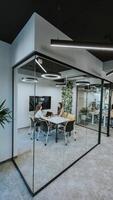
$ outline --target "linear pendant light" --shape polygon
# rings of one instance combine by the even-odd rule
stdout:
[[[59,40],[51,39],[51,43],[50,45],[54,47],[61,47],[72,48],[81,49],[96,50],[109,51],[113,51],[113,45],[106,44],[105,46],[105,44],[85,43],[68,40]]]
[[[106,76],[108,76],[112,74],[113,74],[113,70],[111,70],[111,71],[106,73]]]
[[[54,72],[50,73],[47,73],[47,72],[44,67],[43,67],[39,61],[40,60],[35,59],[35,61],[38,65],[45,73],[40,75],[42,76],[41,77],[45,78],[46,79],[55,80],[61,78],[61,74],[57,73],[52,73]]]
[[[35,61],[44,72],[47,73],[47,72],[37,59],[35,59]]]

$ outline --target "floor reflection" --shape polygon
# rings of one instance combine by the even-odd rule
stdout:
[[[59,134],[58,137],[58,141],[56,144],[55,139],[55,132],[49,136],[48,142],[47,146],[44,145],[45,141],[45,137],[44,134],[40,134],[39,140],[37,142],[35,139],[35,159],[34,178],[35,176],[34,183],[35,187],[34,190],[36,191],[39,189],[53,178],[65,168],[73,162],[91,148],[95,145],[97,144],[98,138],[98,132],[94,130],[90,130],[86,128],[82,127],[76,125],[75,129],[76,131],[76,142],[74,139],[73,134],[69,137],[69,141],[67,146],[64,142],[64,138],[63,134]],[[18,155],[15,159],[16,162],[18,166],[25,178],[29,186],[32,187],[33,164],[33,140],[31,140],[31,135],[28,134],[28,128],[24,128],[26,129],[19,129],[18,132]]]

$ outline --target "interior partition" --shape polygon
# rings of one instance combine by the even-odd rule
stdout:
[[[111,108],[110,101],[111,101],[110,97],[111,99],[111,85],[108,81],[104,81],[103,88],[103,98],[102,113],[102,117],[101,122],[102,130],[101,128],[102,133],[106,134],[108,137],[109,133],[110,123],[110,118],[109,120],[110,116],[109,115]]]
[[[88,152],[98,144],[99,134],[99,129],[101,106],[101,79],[74,68],[68,65],[41,54],[37,54],[23,62],[14,68],[14,108],[13,115],[14,113],[13,150],[13,160],[28,188],[33,195],[45,188],[50,183],[81,158]]]

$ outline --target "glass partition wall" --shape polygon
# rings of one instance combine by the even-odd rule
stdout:
[[[81,128],[86,132],[87,141],[86,139],[87,147],[87,148],[91,147],[92,144],[96,143],[98,137],[100,118],[100,111],[101,103],[100,105],[101,99],[101,80],[97,78],[91,77],[88,76],[86,80],[85,78],[84,81],[78,83],[77,86],[77,125],[82,127]]]
[[[14,68],[14,109],[13,113],[14,117],[13,136],[13,160],[16,166],[24,180],[28,188],[33,195],[40,191],[71,166],[98,144],[99,135],[100,109],[102,110],[101,97],[101,80],[84,72],[80,71],[65,64],[42,55],[35,55]]]
[[[101,80],[96,78],[92,78],[88,80],[90,80],[90,84],[88,86],[88,83],[79,84],[77,87],[77,100],[78,104],[77,109],[77,124],[86,127],[95,131],[98,131],[99,125],[100,108],[101,96]],[[102,107],[101,126],[101,132],[106,134],[109,135],[109,114],[110,96],[110,91],[111,91],[110,87],[110,83],[106,81],[104,81],[103,84],[103,90]]]
[[[110,106],[109,113],[109,121],[108,119],[109,123],[108,121],[109,125],[109,129],[108,136],[113,136],[113,83],[111,83],[110,86],[111,90],[110,91],[110,97],[109,102]]]
[[[111,94],[110,96],[111,88],[111,84],[109,82],[105,81],[104,80],[103,89],[103,98],[102,113],[102,118],[101,123],[102,129],[101,127],[101,132],[107,134],[105,135],[109,136],[109,127],[110,123],[109,125],[110,121],[109,119],[110,115],[109,117],[109,112],[111,108],[109,107],[111,107],[110,104],[110,100],[111,96],[110,98]]]
[[[15,163],[21,174],[24,178],[28,186],[33,193],[34,191],[34,182],[33,178],[34,170],[33,165],[34,167],[34,155],[35,139],[34,141],[35,135],[35,128],[34,124],[32,121],[33,117],[34,119],[35,112],[33,109],[30,113],[29,102],[29,94],[33,97],[35,97],[36,85],[37,83],[33,80],[35,80],[35,67],[34,58],[31,58],[26,62],[18,67],[17,66],[14,70],[14,103],[13,101],[14,107],[13,114],[14,116],[13,129],[13,156]],[[30,72],[30,65],[32,69]],[[33,104],[35,103],[34,101]]]

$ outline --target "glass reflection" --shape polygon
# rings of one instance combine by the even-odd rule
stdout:
[[[45,58],[36,56],[36,57],[29,60],[21,66],[15,69],[14,86],[15,87],[14,94],[14,110],[15,114],[14,129],[14,159],[27,183],[33,192],[35,192],[41,188],[81,156],[98,143],[98,130],[100,106],[101,82],[100,80],[90,76],[78,70],[69,68],[69,67]]]
[[[86,132],[86,145],[87,149],[91,148],[92,146],[96,144],[98,138],[99,122],[100,106],[101,88],[101,80],[92,77],[88,77],[86,83],[82,81],[77,87],[77,124],[82,127],[84,127],[84,129]]]

